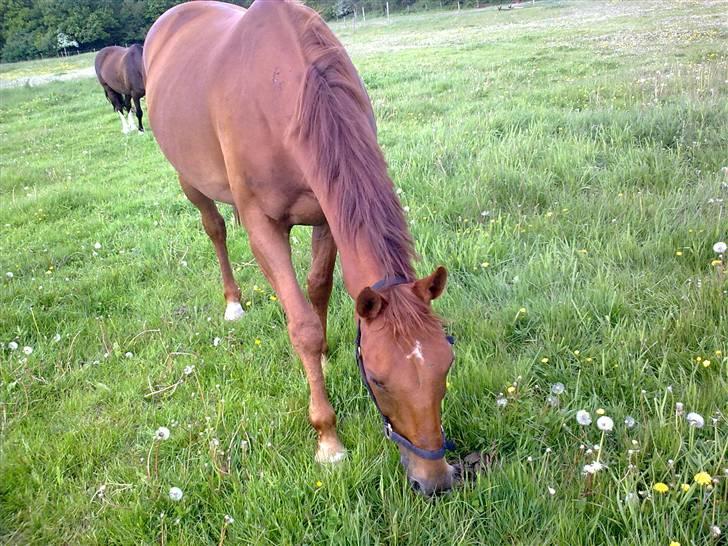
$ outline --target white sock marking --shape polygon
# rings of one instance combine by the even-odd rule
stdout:
[[[123,114],[120,112],[118,112],[122,125],[122,132],[127,135],[129,131],[127,121]]]
[[[238,302],[228,302],[225,310],[224,319],[229,321],[233,321],[242,318],[245,313],[240,303]]]

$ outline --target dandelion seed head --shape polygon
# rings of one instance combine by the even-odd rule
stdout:
[[[24,354],[29,356],[30,355],[33,353],[33,348],[29,346],[24,346],[23,351]]]
[[[224,523],[227,525],[234,523],[234,518],[229,515],[225,515],[224,518]]]
[[[157,429],[154,436],[155,440],[162,441],[169,439],[170,435],[170,430],[166,427],[162,426]]]
[[[193,365],[189,365],[184,367],[183,372],[184,375],[187,376],[191,375],[193,373],[195,366]]]
[[[613,430],[614,424],[613,420],[609,417],[604,415],[600,417],[597,421],[597,426],[601,431],[609,432]]]
[[[498,397],[496,399],[496,405],[501,408],[505,407],[507,405],[508,401],[503,395],[503,393],[499,393]]]
[[[713,249],[715,253],[721,254],[725,253],[728,248],[728,246],[725,242],[719,241],[721,242],[717,242],[713,245]]]
[[[216,336],[213,340],[213,346],[215,347],[219,346],[220,342],[221,342],[221,338],[217,337]]]
[[[6,271],[6,276],[8,279],[12,279],[14,277],[14,273],[10,271],[8,271],[7,273]]]
[[[565,391],[565,387],[563,383],[557,382],[559,383],[556,383],[551,386],[551,390],[552,394],[557,395],[557,396],[563,394]]]
[[[101,249],[102,246],[100,242],[97,241],[96,243],[95,241],[94,248],[97,250]]]
[[[716,525],[712,525],[710,528],[711,536],[712,538],[716,539],[720,537],[722,533],[721,529]]]
[[[587,426],[591,424],[592,420],[591,416],[589,412],[585,410],[579,410],[576,414],[576,419],[578,423],[583,426]]]
[[[171,487],[169,491],[169,496],[170,500],[177,502],[181,500],[183,496],[183,491],[178,487]]]
[[[18,349],[19,346],[17,342],[13,341],[12,341],[8,343],[8,348],[13,351]]]
[[[687,414],[686,419],[690,426],[700,429],[704,426],[704,418],[699,414],[695,412],[691,412]]]
[[[625,426],[628,428],[632,428],[636,425],[636,421],[633,417],[629,415],[625,417],[624,422]]]
[[[681,402],[676,402],[675,405],[675,410],[676,416],[680,416],[683,415],[684,411],[684,404]]]

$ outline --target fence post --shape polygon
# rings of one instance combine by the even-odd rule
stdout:
[[[388,21],[390,16],[389,11],[389,3],[387,0],[386,5],[386,14]]]
[[[366,22],[365,9],[363,5],[362,6],[362,14],[363,22]]]
[[[458,10],[459,12],[461,8],[460,1],[458,0]]]

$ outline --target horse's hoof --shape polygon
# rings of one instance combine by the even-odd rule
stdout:
[[[315,458],[316,462],[322,464],[334,464],[343,461],[347,456],[347,451],[340,442],[336,441],[335,443],[328,443],[320,442]]]
[[[233,321],[238,320],[243,317],[245,313],[240,303],[238,302],[228,302],[226,308],[224,315],[224,319],[228,321]]]

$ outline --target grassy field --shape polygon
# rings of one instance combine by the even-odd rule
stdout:
[[[335,26],[365,80],[377,114],[380,138],[421,254],[420,274],[444,263],[451,273],[449,288],[435,306],[459,340],[444,407],[444,426],[459,447],[453,458],[478,450],[492,451],[498,458],[490,470],[446,496],[431,501],[413,495],[355,369],[353,309],[338,272],[331,306],[327,382],[349,458],[337,467],[314,464],[314,434],[307,421],[308,385],[286,336],[285,317],[252,257],[244,231],[228,223],[231,254],[249,313],[240,323],[226,323],[218,266],[210,243],[151,134],[122,136],[119,123],[93,78],[0,91],[0,540],[7,544],[542,544],[723,545],[728,531],[728,312],[726,264],[711,247],[728,238],[728,28],[720,1],[540,2],[523,9],[433,13]],[[309,260],[309,229],[294,229],[294,260],[303,279]],[[578,409],[614,418],[612,432],[577,424]],[[42,73],[64,72],[64,60],[39,64]],[[704,417],[702,428],[688,424],[688,411]],[[169,427],[170,439],[155,442],[155,429]],[[180,502],[169,500],[171,486],[184,491]],[[5,65],[0,74],[34,71]]]

